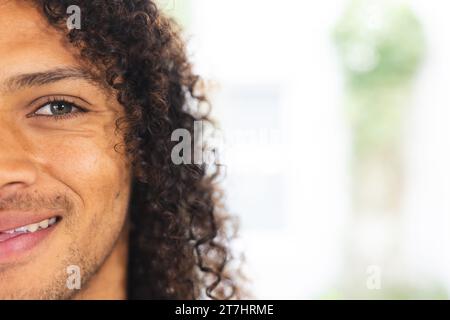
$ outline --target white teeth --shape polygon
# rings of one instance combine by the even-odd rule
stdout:
[[[40,222],[20,227],[13,230],[4,231],[4,233],[10,234],[17,233],[31,233],[35,232],[39,230],[45,229],[52,225],[56,223],[56,217],[52,217],[54,218],[47,219]]]
[[[26,227],[28,232],[32,232],[32,233],[38,230],[40,225],[39,223],[35,223],[37,224],[33,224],[29,225]]]
[[[27,227],[23,226],[25,227],[16,228],[18,229],[13,230],[13,232],[27,232]]]
[[[49,220],[45,220],[39,223],[39,227],[44,229],[47,228],[49,224]]]

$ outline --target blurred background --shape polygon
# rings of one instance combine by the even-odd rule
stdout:
[[[235,246],[246,254],[246,272],[252,281],[251,288],[257,299],[449,299],[450,291],[450,35],[449,2],[440,0],[353,0],[280,1],[256,0],[159,0],[160,6],[183,26],[190,54],[198,73],[213,84],[212,99],[215,119],[219,119],[224,138],[221,151],[221,161],[227,168],[225,183],[227,208],[241,219],[240,239]]]

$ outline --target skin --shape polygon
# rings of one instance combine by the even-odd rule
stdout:
[[[77,56],[77,51],[66,42],[64,35],[48,25],[37,9],[21,1],[0,1],[0,199],[11,199],[8,209],[13,209],[23,205],[32,210],[48,209],[47,204],[62,195],[70,205],[64,206],[56,201],[57,209],[61,209],[61,220],[51,234],[26,254],[0,265],[0,299],[20,298],[39,299],[73,298],[88,299],[125,299],[127,240],[127,211],[130,194],[131,176],[130,161],[124,154],[115,150],[114,146],[123,142],[123,137],[115,131],[115,120],[125,112],[110,92],[91,79],[84,78],[86,67]],[[86,112],[79,112],[74,108],[64,108],[71,117],[55,118],[47,102],[62,98],[83,108]],[[80,267],[82,279],[82,290],[69,290],[66,285],[68,275],[65,269],[72,264]],[[49,83],[30,83],[28,74],[59,72],[64,69],[77,70],[70,76],[53,77]]]

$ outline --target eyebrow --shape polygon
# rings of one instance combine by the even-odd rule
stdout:
[[[78,79],[86,80],[93,83],[95,85],[100,86],[99,79],[89,72],[84,69],[80,68],[72,67],[66,68],[58,68],[40,72],[24,74],[20,74],[7,79],[5,83],[7,88],[11,91],[18,90],[23,88],[30,87],[41,86],[51,84],[59,81],[71,79],[72,80],[80,80]]]

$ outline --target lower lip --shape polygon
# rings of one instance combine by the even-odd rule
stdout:
[[[25,233],[15,237],[2,242],[0,242],[0,264],[8,262],[19,258],[23,254],[27,253],[31,250],[38,246],[41,242],[49,236],[58,224],[57,223],[47,228],[33,233]]]

